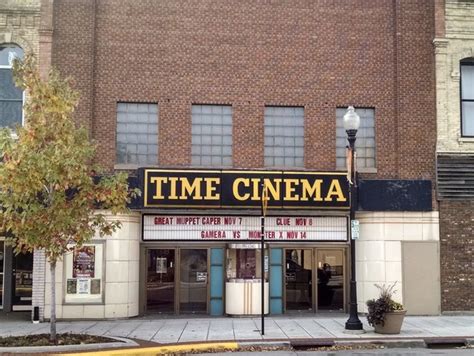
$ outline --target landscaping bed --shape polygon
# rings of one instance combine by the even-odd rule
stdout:
[[[49,339],[51,335],[47,334],[38,334],[23,336],[18,336],[0,337],[0,347],[14,347],[37,346],[73,345],[104,343],[118,342],[114,339],[100,336],[81,334],[63,333],[65,334],[57,334],[57,343],[51,343]]]

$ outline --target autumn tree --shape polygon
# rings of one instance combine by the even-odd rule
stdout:
[[[50,340],[56,343],[55,268],[72,243],[78,247],[87,242],[97,233],[101,236],[109,235],[120,227],[120,222],[107,220],[103,211],[119,214],[127,212],[127,203],[137,191],[129,191],[126,174],[101,175],[99,180],[95,172],[99,173],[100,169],[92,164],[96,148],[91,142],[85,129],[76,127],[72,117],[75,108],[78,102],[78,93],[72,89],[68,80],[61,77],[57,70],[52,69],[46,79],[41,79],[33,56],[27,55],[23,61],[15,60],[13,71],[16,85],[27,92],[27,99],[24,107],[25,125],[17,128],[14,135],[9,129],[3,129],[0,133],[0,219],[2,231],[11,233],[16,253],[25,248],[31,252],[38,249],[43,249],[50,267],[51,279],[51,316],[50,321],[51,331]]]

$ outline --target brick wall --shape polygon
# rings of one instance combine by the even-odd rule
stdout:
[[[39,307],[39,320],[44,321],[45,290],[46,258],[44,250],[35,250],[33,257],[33,277],[32,300],[32,307]],[[34,313],[34,308],[31,312]]]
[[[447,158],[451,154],[453,159],[460,159],[463,154],[466,160],[474,154],[474,143],[470,137],[461,137],[460,86],[460,71],[459,64],[462,59],[474,56],[474,3],[470,1],[446,0],[437,0],[441,6],[437,12],[438,18],[437,39],[435,40],[436,52],[436,69],[437,117],[437,150],[441,169],[443,168],[441,158]],[[445,192],[440,188],[440,199],[446,199],[447,194],[453,195],[457,191],[452,187],[465,185],[462,192],[458,190],[459,196],[464,195],[464,201],[455,201],[441,200],[440,205],[440,237],[442,310],[446,312],[455,311],[472,311],[474,307],[474,240],[474,201],[469,199],[469,195],[472,191],[468,178],[459,182],[452,182],[444,187]],[[446,167],[450,170],[451,175],[460,178],[456,174],[456,165],[446,165],[443,174],[447,174]],[[449,181],[449,177],[440,175],[440,180]]]
[[[258,0],[130,1],[59,0],[55,5],[53,62],[66,74],[74,77],[82,98],[76,116],[78,122],[88,126],[98,145],[98,161],[110,169],[114,168],[116,101],[159,102],[159,164],[163,166],[185,166],[190,164],[190,108],[192,103],[232,104],[234,125],[234,168],[263,167],[263,114],[265,105],[301,105],[305,107],[305,169],[335,170],[335,107],[351,105],[376,108],[377,174],[370,177],[387,178],[432,178],[434,169],[435,129],[434,66],[432,40],[434,36],[434,4],[432,0],[369,0],[309,1],[305,0],[281,1]]]
[[[474,310],[474,226],[474,201],[440,201],[440,233],[441,273],[442,311],[470,311]]]

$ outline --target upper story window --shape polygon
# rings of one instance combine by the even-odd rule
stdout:
[[[13,129],[18,125],[22,125],[23,121],[23,91],[15,86],[13,79],[12,65],[15,58],[23,58],[24,53],[21,48],[13,44],[2,44],[0,47],[0,127],[8,127]]]
[[[264,163],[266,167],[304,167],[304,109],[301,107],[270,107],[265,107],[264,128]]]
[[[357,169],[363,170],[376,168],[376,155],[375,132],[375,113],[374,109],[360,108],[356,108],[356,112],[360,117],[360,126],[357,132],[355,145],[357,157]],[[336,165],[337,169],[346,169],[346,146],[348,146],[347,135],[344,129],[343,118],[348,108],[338,108],[336,111]]]
[[[232,135],[232,107],[219,105],[192,105],[192,133],[191,162],[193,166],[232,166],[232,146],[233,142]]]
[[[461,61],[461,101],[462,131],[462,136],[474,136],[474,58],[469,59]]]
[[[153,164],[158,164],[158,105],[147,103],[117,103],[116,150],[116,159],[118,164],[133,164],[140,165]]]

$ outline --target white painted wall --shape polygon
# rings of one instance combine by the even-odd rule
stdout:
[[[103,238],[96,236],[95,241],[105,240],[104,266],[105,271],[104,290],[104,303],[98,304],[68,304],[64,302],[65,284],[64,261],[59,262],[56,269],[56,305],[57,319],[91,319],[132,317],[138,315],[139,294],[139,248],[141,231],[140,226],[141,216],[138,212],[133,214],[116,216],[108,215],[106,219],[113,220],[119,219],[122,223],[122,227],[110,236]],[[45,318],[49,318],[51,302],[49,265],[47,265],[45,288],[46,292],[45,301]]]
[[[379,291],[374,284],[390,284],[397,282],[396,288],[397,292],[394,296],[394,300],[403,303],[402,251],[402,241],[439,241],[439,215],[436,210],[431,212],[363,212],[357,213],[356,217],[360,222],[360,238],[356,242],[356,268],[358,307],[360,312],[367,312],[366,300],[378,297]]]

